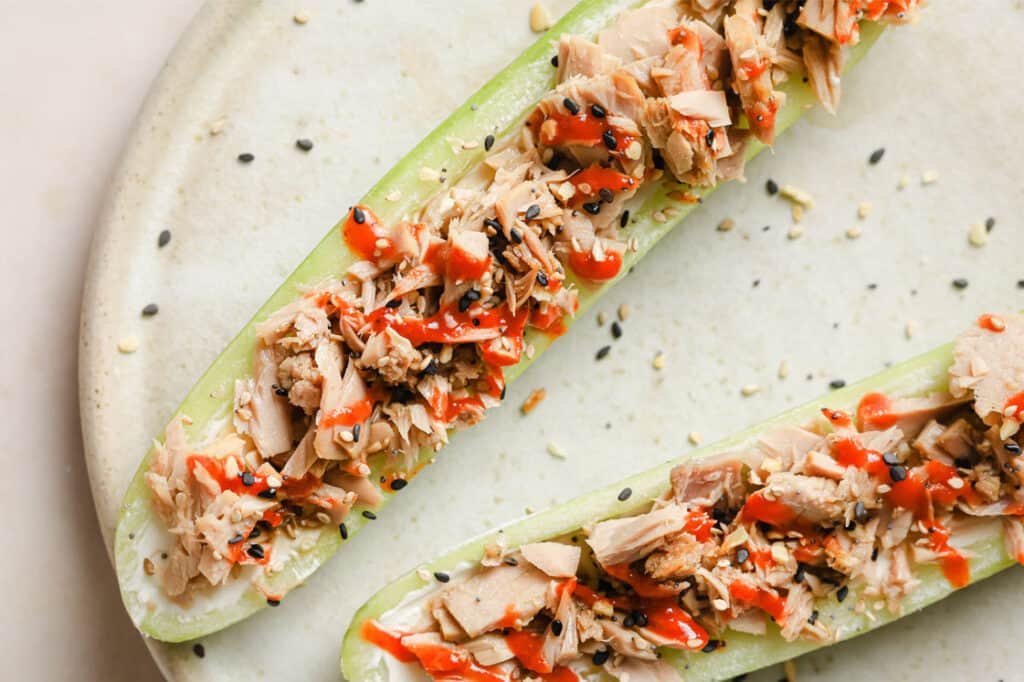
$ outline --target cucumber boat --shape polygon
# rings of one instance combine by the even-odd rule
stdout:
[[[705,14],[660,1],[585,0],[416,147],[361,200],[280,287],[198,381],[142,462],[124,497],[115,538],[115,556],[122,600],[140,631],[163,641],[184,641],[218,630],[278,602],[366,525],[447,442],[450,431],[477,423],[504,396],[504,388],[540,353],[718,184],[742,174],[742,166],[819,99],[832,110],[839,99],[838,73],[861,58],[883,29],[875,20],[910,21],[917,2],[875,2],[855,13],[822,17],[794,3],[722,2]]]
[[[708,447],[477,538],[386,586],[358,611],[343,640],[342,672],[350,682],[426,679],[593,679],[609,676],[632,680],[727,679],[878,628],[1024,559],[1019,430],[1024,414],[1024,318],[985,315],[953,344],[949,344]]]

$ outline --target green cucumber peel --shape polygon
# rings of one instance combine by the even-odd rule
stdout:
[[[547,33],[469,99],[382,178],[359,202],[373,207],[383,222],[396,221],[420,208],[440,188],[436,182],[420,179],[420,168],[446,168],[450,183],[457,181],[484,158],[484,150],[453,153],[449,139],[481,140],[496,130],[508,132],[523,121],[541,97],[553,87],[554,71],[549,61],[563,33],[592,37],[622,12],[641,3],[636,0],[583,0]],[[138,542],[161,523],[154,513],[150,493],[144,478],[154,454],[153,448],[143,458],[124,495],[116,531],[114,553],[122,600],[136,627],[146,635],[166,642],[181,642],[215,632],[245,618],[267,605],[264,593],[251,587],[229,599],[203,598],[187,608],[146,598],[154,594],[155,578],[143,574],[143,555]],[[192,442],[201,442],[213,423],[231,413],[233,380],[251,375],[251,360],[256,341],[255,324],[296,298],[300,287],[342,274],[358,258],[345,247],[337,224],[265,303],[198,380],[173,416],[187,415],[192,421],[185,431]],[[636,237],[637,250],[624,253],[620,278],[657,242],[697,206],[674,200],[669,194],[682,189],[702,198],[714,190],[690,188],[665,178],[642,188],[623,238]],[[344,544],[336,528],[329,526],[322,530],[313,547],[296,553],[281,570],[266,579],[264,589],[271,594],[284,594],[303,582]],[[786,104],[778,111],[776,127],[778,134],[791,126],[816,99],[808,86],[793,77],[780,88],[788,94]],[[549,336],[530,329],[526,336],[536,353],[504,371],[507,382],[516,379],[554,340]],[[847,68],[857,62],[880,35],[884,27],[869,22],[862,27],[860,43],[848,52]],[[598,300],[619,278],[599,286],[577,281],[581,314]],[[346,523],[350,539],[366,524],[358,506]],[[672,206],[677,211],[670,222],[657,222],[653,214]],[[386,470],[378,460],[369,479],[375,485]],[[750,159],[765,147],[754,140],[747,148]],[[415,466],[427,464],[436,453],[422,451]],[[384,198],[398,188],[403,196],[396,202]],[[394,493],[384,490],[384,506]]]
[[[914,396],[947,389],[947,371],[952,362],[952,344],[948,344],[860,382],[830,393],[827,398],[809,403],[717,443],[691,452],[647,471],[480,536],[440,558],[411,571],[378,592],[357,611],[343,641],[341,669],[348,682],[387,682],[389,677],[383,651],[361,638],[361,626],[368,620],[377,619],[400,604],[406,595],[430,584],[420,577],[420,570],[450,572],[480,561],[485,545],[496,542],[500,535],[506,547],[513,548],[526,543],[559,538],[577,533],[586,523],[641,512],[670,489],[670,470],[680,464],[752,446],[759,435],[786,425],[805,425],[814,421],[827,424],[820,412],[822,406],[853,411],[861,395],[877,391],[893,397]],[[726,679],[792,658],[826,644],[810,641],[785,642],[774,625],[765,636],[757,636],[728,630],[724,635],[726,646],[708,654],[662,648],[663,659],[673,665],[685,679]],[[816,605],[821,620],[840,632],[839,640],[847,640],[898,619],[887,611],[872,611],[873,619],[852,609],[857,597],[853,594],[841,603],[823,598]],[[972,584],[1016,563],[1006,552],[1001,531],[993,531],[969,546]],[[901,601],[906,616],[955,592],[936,565],[914,566],[920,585]],[[633,492],[628,501],[620,502],[617,495],[627,485]]]

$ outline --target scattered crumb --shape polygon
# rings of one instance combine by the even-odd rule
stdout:
[[[914,320],[908,320],[905,325],[905,335],[907,339],[912,339],[916,334],[919,328],[919,323]]]
[[[971,246],[978,247],[984,246],[988,240],[988,231],[984,223],[975,223],[970,226],[968,232],[968,240]]]
[[[761,387],[757,384],[748,384],[743,386],[740,390],[741,394],[745,397],[749,397],[754,395],[760,391]]]
[[[402,192],[397,189],[388,193],[385,197],[386,200],[390,202],[396,202],[402,198]]]
[[[809,193],[792,185],[784,185],[779,188],[779,193],[781,197],[797,205],[810,209],[814,207],[814,199]]]
[[[546,390],[542,388],[533,390],[521,406],[521,411],[524,415],[528,414],[541,402],[546,398]]]
[[[565,459],[567,456],[567,452],[556,443],[552,441],[548,443],[547,448],[548,454],[554,457],[561,459]]]
[[[903,190],[908,186],[910,181],[909,177],[904,175],[899,178],[897,185],[897,190]]]
[[[427,167],[422,167],[419,172],[419,178],[421,181],[436,182],[440,181],[440,174],[437,170]]]
[[[529,16],[529,21],[531,30],[536,33],[541,33],[548,30],[554,23],[549,10],[543,2],[535,1],[531,8]]]
[[[666,363],[666,357],[663,352],[658,352],[655,356],[653,360],[652,365],[654,369],[659,370],[663,369]]]
[[[790,372],[790,366],[787,360],[782,360],[779,365],[777,373],[779,379],[785,379],[789,376]]]
[[[309,22],[310,18],[309,14],[303,11],[302,12],[296,13],[293,18],[294,23],[298,25],[304,25]]]
[[[938,179],[938,173],[934,171],[930,170],[922,173],[921,177],[921,181],[922,185],[927,185],[934,184]]]
[[[793,240],[798,239],[804,235],[804,230],[800,225],[795,225],[791,227],[787,234],[788,239]]]
[[[859,203],[857,211],[857,214],[860,219],[866,219],[870,213],[872,208],[872,203],[865,201]]]
[[[862,234],[861,228],[856,226],[852,226],[846,230],[845,234],[848,239],[853,240],[858,239]]]
[[[138,350],[140,344],[138,338],[135,336],[128,336],[121,339],[118,343],[117,347],[120,353],[131,354]]]
[[[726,218],[721,221],[717,226],[717,230],[721,232],[726,232],[730,231],[734,228],[736,224],[734,220],[730,218]]]
[[[617,314],[619,321],[625,322],[628,318],[630,314],[631,310],[629,304],[623,303],[618,307]]]
[[[702,442],[703,438],[701,433],[697,431],[691,431],[688,435],[688,439],[690,443],[694,445],[698,445]]]

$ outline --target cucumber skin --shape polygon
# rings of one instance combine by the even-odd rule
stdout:
[[[859,397],[874,390],[888,395],[909,396],[947,389],[947,370],[952,362],[952,344],[947,344],[867,379],[828,394],[826,399],[813,401],[713,445],[698,449],[664,464],[558,506],[477,537],[444,556],[406,574],[378,592],[357,611],[342,643],[341,671],[348,682],[387,682],[388,676],[381,650],[361,638],[360,629],[364,621],[377,618],[397,605],[407,593],[427,585],[417,572],[453,571],[468,562],[479,562],[486,544],[497,542],[500,532],[507,547],[573,534],[592,521],[639,512],[670,489],[670,470],[679,464],[742,448],[763,432],[785,425],[801,425],[817,419],[824,423],[820,407],[854,410]],[[685,679],[726,679],[803,654],[825,644],[808,641],[785,642],[774,627],[765,637],[729,631],[725,634],[726,647],[711,654],[665,650],[664,659],[674,666]],[[819,600],[817,607],[825,622],[843,627],[842,640],[850,639],[898,619],[887,611],[875,612],[875,622],[851,611],[856,599],[852,596],[840,604],[832,599]],[[1005,551],[1001,532],[996,532],[971,546],[971,583],[982,580],[1016,563]],[[936,566],[915,566],[921,584],[903,602],[906,616],[955,592]],[[627,485],[634,492],[627,502],[618,501],[617,494]]]
[[[395,221],[421,207],[438,189],[437,184],[418,179],[421,167],[447,168],[449,178],[458,179],[486,155],[483,150],[453,154],[447,138],[482,139],[495,129],[506,131],[518,124],[531,112],[536,101],[552,87],[554,73],[550,61],[562,33],[592,36],[623,11],[639,4],[641,0],[583,0],[535,43],[470,98],[383,177],[359,202],[373,207],[383,222]],[[199,439],[211,421],[230,413],[233,380],[250,374],[256,323],[295,298],[299,285],[312,285],[329,276],[342,274],[357,258],[342,244],[339,221],[266,302],[209,367],[176,410],[175,416],[188,415],[193,423],[185,429],[190,439]],[[141,572],[142,557],[136,552],[133,541],[153,519],[150,492],[143,479],[155,451],[151,449],[143,458],[124,495],[116,531],[114,553],[122,600],[137,629],[150,637],[167,642],[181,642],[215,632],[241,620],[267,606],[263,593],[251,588],[241,598],[225,607],[179,616],[161,609],[149,610],[128,583]],[[696,207],[668,197],[669,192],[686,187],[667,180],[647,187],[649,194],[624,235],[637,237],[638,250],[624,254],[620,276],[599,286],[577,281],[581,315],[656,243]],[[266,582],[269,590],[283,594],[301,583],[338,550],[343,543],[335,527],[326,528],[312,549],[302,553]],[[777,133],[789,128],[815,100],[809,88],[792,79],[783,86],[788,98],[777,119]],[[508,383],[520,375],[553,341],[550,336],[530,330],[527,339],[537,352],[504,372]],[[862,27],[861,42],[849,52],[847,68],[858,61],[884,30],[880,25],[869,23]],[[366,522],[357,508],[346,522],[351,539]],[[652,214],[671,205],[679,212],[671,222],[657,223]],[[765,147],[754,140],[748,147],[748,159],[757,155]],[[384,198],[396,188],[403,192],[400,201],[388,201]],[[416,465],[424,464],[435,453],[423,452]],[[712,193],[712,188],[689,191],[702,197]],[[374,465],[371,480],[377,481],[382,468]],[[383,506],[393,494],[385,490]]]

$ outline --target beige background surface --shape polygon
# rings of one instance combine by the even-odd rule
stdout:
[[[11,521],[0,534],[3,548],[0,577],[5,593],[0,616],[0,680],[158,680],[159,673],[123,612],[99,530],[82,455],[77,398],[77,368],[79,305],[93,220],[139,105],[175,41],[199,5],[200,0],[50,0],[27,2],[1,0],[0,7],[0,231],[0,318],[8,332],[1,346],[6,369],[0,372],[1,498]]]

